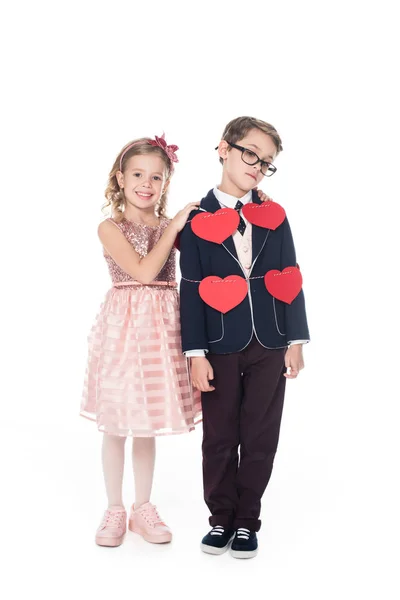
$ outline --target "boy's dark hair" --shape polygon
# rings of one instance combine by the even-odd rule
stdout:
[[[226,125],[221,139],[226,140],[232,143],[236,143],[240,140],[244,138],[251,129],[258,129],[271,137],[277,149],[277,154],[283,150],[281,139],[276,129],[270,124],[264,121],[251,117],[246,116],[244,117],[239,117],[232,120]],[[224,160],[220,157],[220,163],[223,164]]]

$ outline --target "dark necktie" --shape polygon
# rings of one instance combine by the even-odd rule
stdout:
[[[240,218],[239,224],[237,229],[239,233],[243,236],[246,228],[246,225],[244,220],[240,215],[240,211],[243,206],[243,203],[239,200],[238,200],[234,208],[238,213]]]

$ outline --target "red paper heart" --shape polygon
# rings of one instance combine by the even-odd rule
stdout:
[[[195,216],[191,222],[192,231],[199,237],[205,240],[220,244],[235,232],[239,224],[239,215],[237,211],[228,208],[224,208],[215,212],[215,213],[203,212]]]
[[[222,279],[216,276],[209,276],[202,280],[199,286],[199,294],[205,303],[224,314],[240,304],[244,299],[248,292],[248,287],[245,279],[239,276],[232,275]]]
[[[302,276],[300,270],[296,267],[287,267],[281,271],[277,270],[271,270],[267,272],[264,278],[266,288],[272,296],[290,305],[297,296],[301,290],[302,286]]]
[[[277,203],[271,201],[267,201],[260,204],[252,203],[245,204],[242,209],[243,216],[252,224],[265,228],[274,230],[281,225],[285,218],[286,214],[284,208]]]

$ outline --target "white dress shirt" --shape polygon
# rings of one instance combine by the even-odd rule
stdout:
[[[249,276],[252,263],[252,227],[240,210],[240,215],[243,219],[246,225],[245,231],[243,235],[237,230],[232,235],[239,261],[247,277]],[[252,201],[252,191],[247,192],[246,195],[239,199],[222,191],[215,187],[213,191],[215,196],[220,204],[221,208],[229,208],[234,209],[238,200],[244,205]],[[207,350],[201,349],[196,349],[185,352],[186,357],[194,357],[205,356]],[[294,340],[296,341],[291,341],[289,345],[300,344],[308,343],[308,340]]]

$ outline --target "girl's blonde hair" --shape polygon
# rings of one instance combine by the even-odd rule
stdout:
[[[106,203],[102,207],[103,212],[107,211],[111,213],[111,217],[117,222],[121,221],[124,215],[125,203],[125,197],[124,190],[120,188],[116,175],[118,171],[124,172],[127,163],[131,157],[139,155],[150,154],[154,154],[162,158],[166,168],[166,180],[169,180],[173,171],[173,165],[166,153],[161,147],[150,145],[151,138],[142,138],[130,142],[123,147],[115,159],[113,166],[109,174],[107,186],[105,192]],[[167,200],[168,192],[166,191],[161,197],[155,209],[157,217],[166,216]]]

